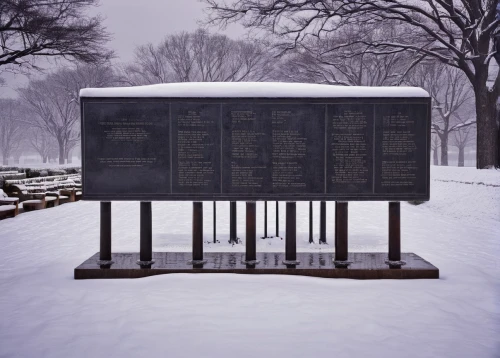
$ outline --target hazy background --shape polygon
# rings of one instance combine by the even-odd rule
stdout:
[[[112,38],[105,46],[115,51],[115,57],[112,62],[111,71],[120,76],[120,81],[112,85],[139,85],[149,83],[180,81],[180,77],[172,79],[156,78],[145,70],[140,60],[134,60],[134,50],[139,46],[144,46],[150,43],[157,47],[165,37],[184,32],[192,34],[201,26],[206,17],[204,11],[208,5],[200,0],[101,0],[100,6],[89,9],[91,15],[100,14],[104,19],[103,23]],[[277,81],[379,86],[384,85],[394,85],[393,78],[402,75],[407,62],[413,59],[401,55],[398,61],[385,61],[380,57],[352,56],[339,50],[329,55],[329,51],[322,51],[321,46],[327,46],[320,43],[315,50],[322,54],[314,60],[297,52],[290,51],[286,57],[263,60],[257,67],[262,73],[271,74],[268,79],[249,78],[253,81],[271,80]],[[44,72],[24,70],[28,74],[0,72],[0,76],[6,81],[5,85],[0,87],[0,100],[5,99],[4,103],[14,102],[9,98],[18,98],[18,90],[33,85],[36,79],[44,80],[44,75],[60,71],[69,63],[63,59],[55,60],[42,56],[37,59],[36,64],[46,70]],[[404,84],[423,87],[427,90],[439,88],[434,95],[440,104],[451,103],[456,96],[447,95],[446,86],[456,83],[454,91],[465,87],[467,93],[473,94],[471,84],[455,74],[447,80],[444,69],[430,73],[424,72],[406,77]],[[448,131],[444,139],[435,138],[432,148],[433,152],[441,158],[442,165],[448,165],[446,159],[447,151],[450,162],[457,163],[458,152],[451,136],[448,140]],[[473,121],[475,116],[475,104],[469,99],[467,103],[449,111],[443,111],[439,113],[460,113],[460,119],[447,120],[452,125],[460,122]],[[234,24],[223,30],[217,27],[208,28],[209,32],[223,34],[234,40],[246,39],[247,44],[253,40],[247,38],[247,30],[238,24]],[[475,131],[468,137],[465,149],[465,165],[475,165]],[[443,120],[436,109],[433,112],[433,123],[437,124],[442,132],[450,126],[442,124]],[[44,100],[55,98],[48,95],[49,90],[36,90]],[[272,42],[278,38],[264,30],[263,38]],[[17,129],[20,140],[29,139],[24,129]],[[269,45],[261,44],[261,54],[270,55]],[[10,150],[14,151],[16,141],[10,136]],[[339,32],[338,36],[343,41],[348,37],[347,33]],[[392,30],[392,24],[384,23],[384,31]],[[264,65],[272,62],[273,71],[268,71]],[[353,33],[353,41],[358,40],[361,33]],[[399,39],[401,31],[397,30],[394,36]],[[25,156],[30,150],[28,145],[23,152]],[[38,119],[39,116],[31,116],[29,120]],[[448,148],[440,145],[448,142]],[[496,61],[491,61],[492,66],[496,66]],[[193,77],[189,81],[201,80]],[[497,71],[492,71],[495,79]],[[7,153],[6,149],[0,149],[3,153]],[[399,60],[402,67],[397,66]],[[154,78],[146,78],[148,74]],[[171,72],[178,74],[178,70]],[[145,56],[143,51],[141,59]]]
[[[90,12],[100,14],[105,17],[104,23],[113,38],[106,46],[116,51],[117,58],[113,62],[126,62],[133,60],[133,52],[135,47],[150,42],[157,44],[167,35],[183,31],[191,32],[200,26],[198,22],[204,18],[203,9],[206,5],[197,0],[101,0],[101,5]],[[6,73],[2,75],[7,80],[7,85],[0,88],[0,97],[17,97],[16,88],[24,86],[28,83],[28,77],[24,75]],[[239,25],[231,25],[227,29],[211,28],[210,31],[223,33],[234,39],[245,37],[245,29]],[[49,62],[39,59],[38,64],[48,70],[58,66],[57,62]],[[41,75],[34,72],[29,77],[35,77]]]

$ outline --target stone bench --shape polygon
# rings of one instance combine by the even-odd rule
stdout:
[[[8,197],[0,188],[0,219],[17,216],[19,212],[19,198],[14,198]]]
[[[15,214],[17,215],[18,214],[19,204],[19,200],[18,198],[4,197],[0,196],[0,206],[12,205],[15,206],[16,212]]]
[[[14,217],[17,215],[18,207],[15,205],[0,205],[0,220],[10,217]]]
[[[54,207],[59,205],[60,196],[56,196],[47,194],[45,197],[45,208],[47,208]]]
[[[24,211],[28,212],[30,211],[39,210],[47,208],[51,208],[59,205],[59,201],[61,197],[56,193],[50,193],[46,194],[42,193],[40,194],[35,194],[35,199],[27,200],[22,203]]]
[[[63,201],[66,202],[73,202],[77,201],[76,196],[77,193],[75,189],[62,189],[59,191],[62,196],[69,198],[67,201]],[[81,198],[81,193],[80,196]]]
[[[27,212],[37,210],[45,209],[45,204],[46,206],[45,199],[45,198],[41,199],[35,199],[27,200],[22,203],[24,211]]]

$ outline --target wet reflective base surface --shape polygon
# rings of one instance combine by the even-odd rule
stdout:
[[[112,265],[98,266],[99,253],[95,254],[75,269],[74,279],[129,278],[138,278],[162,274],[179,273],[225,273],[248,274],[272,274],[295,275],[331,278],[371,279],[439,279],[439,269],[414,253],[402,253],[400,258],[407,263],[400,267],[391,267],[386,263],[387,253],[349,253],[348,261],[352,262],[346,267],[334,267],[334,253],[297,253],[297,259],[300,263],[296,265],[285,265],[285,253],[257,253],[257,264],[253,265],[245,264],[245,253],[205,253],[203,259],[204,263],[193,263],[191,252],[153,252],[153,264],[140,266],[137,262],[139,258],[139,253],[118,253],[112,254]]]

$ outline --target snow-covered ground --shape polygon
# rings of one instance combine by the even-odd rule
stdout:
[[[129,357],[148,356],[171,357],[322,357],[339,355],[343,357],[500,357],[500,171],[490,170],[480,171],[470,168],[431,167],[431,201],[418,206],[402,203],[402,248],[404,252],[415,252],[439,268],[441,280],[399,280],[365,281],[297,277],[212,274],[197,275],[177,274],[130,280],[73,280],[73,269],[99,249],[99,204],[95,202],[80,202],[40,211],[20,214],[17,218],[0,221],[0,240],[2,247],[0,265],[0,357]],[[387,251],[387,203],[354,202],[349,204],[349,250],[354,251]],[[153,204],[153,245],[155,251],[190,250],[191,203],[162,202]],[[113,203],[113,251],[139,251],[139,204],[128,202]],[[317,245],[319,205],[315,204],[315,244],[308,244],[308,203],[298,203],[298,245],[300,251],[333,251],[333,202],[327,205],[327,245]],[[244,244],[232,246],[227,243],[228,233],[229,203],[217,203],[219,244],[205,244],[205,251],[244,251]],[[276,239],[258,240],[258,251],[284,251],[284,241]],[[212,240],[212,202],[205,203],[205,240]],[[244,203],[238,203],[238,235],[244,239]],[[258,203],[258,236],[263,234],[263,203]],[[269,203],[269,234],[274,232],[274,203]],[[280,203],[280,229],[284,229],[284,203]]]

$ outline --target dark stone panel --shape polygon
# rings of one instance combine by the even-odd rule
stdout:
[[[222,105],[222,169],[223,173],[222,182],[223,192],[232,194],[245,193],[252,195],[262,193],[272,193],[271,174],[271,154],[272,149],[270,140],[271,132],[271,123],[266,118],[261,104],[241,104]]]
[[[427,139],[427,117],[428,109],[426,104],[380,104],[375,106],[375,124],[376,128],[375,135],[375,194],[424,194],[428,192],[427,183],[428,170],[427,165],[428,146]]]
[[[373,113],[374,104],[333,104],[327,106],[327,145],[326,149],[327,187],[327,193],[349,194],[360,193],[373,193],[373,138],[374,134]]]
[[[263,99],[255,98],[171,99],[147,98],[111,99],[83,98],[82,103],[82,130],[84,199],[91,200],[429,200],[429,99],[398,98],[382,99],[337,98],[327,99]]]
[[[320,194],[325,192],[324,180],[325,172],[324,164],[325,132],[325,105],[309,104],[284,104],[280,105],[264,105],[266,119],[272,123],[272,177],[273,193],[282,194],[289,194],[294,193],[301,194],[305,193],[314,194]]]
[[[171,106],[172,150],[172,193],[182,194],[213,193],[220,193],[221,189],[220,184],[220,162],[221,158],[220,131],[220,104],[194,103],[174,103]]]
[[[231,194],[235,193],[258,194],[291,194],[320,193],[324,192],[324,130],[324,105],[306,104],[232,104],[223,106],[223,192]]]
[[[84,104],[84,141],[83,145],[85,162],[84,167],[84,195],[106,195],[139,194],[167,194],[170,190],[170,171],[168,105],[163,103],[103,103],[92,102]]]

